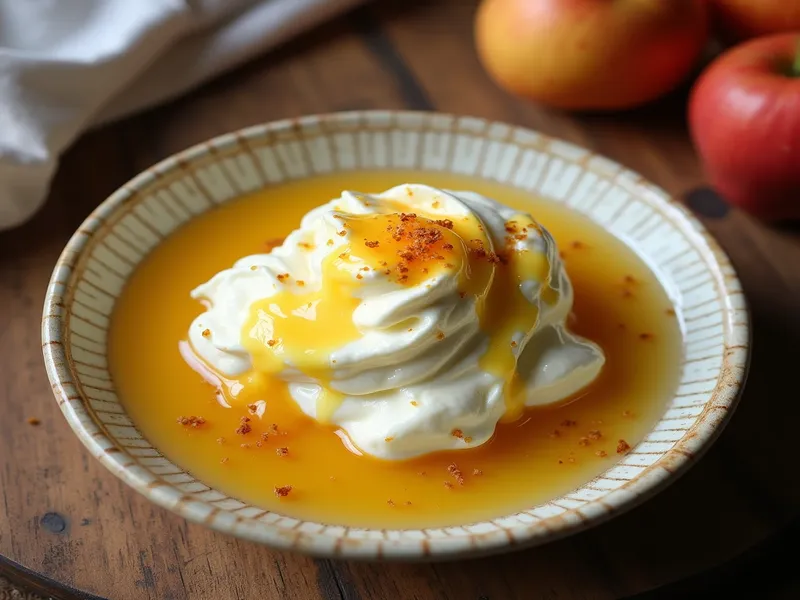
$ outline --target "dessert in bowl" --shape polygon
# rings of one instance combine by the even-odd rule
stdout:
[[[382,111],[333,115],[269,124],[213,140],[161,163],[133,180],[98,208],[71,241],[52,277],[43,324],[47,369],[65,414],[80,438],[111,470],[156,502],[194,521],[253,540],[312,553],[353,557],[421,558],[476,553],[551,539],[593,524],[659,488],[713,439],[733,407],[746,367],[748,326],[743,297],[727,258],[694,220],[657,189],[612,162],[565,143],[510,126],[444,115]]]

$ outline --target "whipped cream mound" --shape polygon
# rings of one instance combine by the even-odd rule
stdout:
[[[573,303],[572,288],[551,235],[530,217],[473,192],[444,190],[408,183],[374,195],[348,192],[304,215],[299,228],[268,253],[244,257],[194,290],[191,295],[209,307],[188,328],[193,351],[220,376],[229,380],[252,372],[286,382],[292,398],[309,417],[340,427],[355,450],[383,459],[405,459],[437,451],[473,448],[491,439],[498,421],[518,418],[524,408],[564,402],[594,380],[604,364],[604,353],[594,344],[567,331],[565,324]]]

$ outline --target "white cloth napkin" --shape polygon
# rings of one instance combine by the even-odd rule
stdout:
[[[0,0],[0,230],[16,226],[31,217],[43,203],[60,154],[86,129],[173,97],[258,53],[264,51],[362,1],[358,0]]]

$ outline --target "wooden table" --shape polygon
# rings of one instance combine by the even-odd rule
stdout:
[[[0,234],[0,492],[0,573],[58,598],[84,598],[80,590],[115,600],[201,598],[214,600],[264,598],[359,600],[369,598],[407,599],[616,598],[637,594],[715,567],[776,534],[769,547],[759,546],[731,570],[715,572],[643,597],[682,598],[708,589],[745,591],[749,584],[737,576],[748,569],[762,568],[754,598],[799,597],[791,556],[800,496],[797,456],[800,396],[789,378],[797,375],[800,340],[800,236],[796,230],[769,229],[728,208],[718,197],[703,188],[703,175],[684,126],[685,89],[651,107],[619,116],[570,115],[527,105],[503,93],[490,82],[477,63],[471,37],[472,1],[441,0],[423,3],[387,2],[360,10],[177,101],[84,136],[65,156],[45,209],[23,228]],[[192,525],[153,505],[121,483],[90,457],[68,428],[50,392],[39,350],[39,322],[47,278],[64,243],[88,212],[124,181],[159,159],[209,137],[255,123],[310,113],[367,108],[408,108],[469,114],[528,126],[599,151],[640,172],[688,203],[727,249],[742,278],[752,308],[755,326],[755,350],[748,389],[729,427],[708,454],[677,483],[645,505],[596,529],[541,548],[478,561],[426,565],[344,563],[279,553]],[[29,416],[42,420],[38,427],[27,422]]]

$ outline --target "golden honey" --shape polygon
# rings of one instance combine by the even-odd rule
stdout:
[[[143,434],[168,458],[208,484],[240,500],[298,518],[341,525],[388,528],[444,526],[494,517],[540,503],[569,491],[596,476],[619,460],[618,446],[635,445],[656,422],[677,384],[682,350],[680,328],[665,293],[642,260],[597,225],[566,208],[495,183],[446,174],[396,171],[336,174],[276,186],[207,212],[173,234],[140,265],[118,301],[112,319],[109,342],[110,369],[121,400]],[[207,382],[215,375],[200,376],[185,341],[189,324],[204,308],[188,292],[243,256],[264,252],[268,241],[281,238],[297,227],[304,213],[349,189],[373,194],[408,181],[444,188],[472,190],[533,216],[555,236],[574,287],[575,300],[570,329],[602,346],[607,361],[598,379],[574,401],[555,408],[525,409],[517,419],[499,424],[494,437],[481,447],[433,454],[405,461],[383,461],[348,451],[335,427],[317,423],[301,413],[283,385],[263,380]],[[318,344],[330,349],[358,334],[342,325],[354,307],[314,294],[282,294],[270,301],[295,310],[310,302],[325,311],[316,315],[337,325]],[[262,417],[250,414],[248,394],[233,395],[222,391],[254,385],[269,395]],[[264,343],[250,349],[258,371],[276,370]],[[352,224],[367,241],[378,241],[379,230],[388,224],[366,220]],[[297,352],[309,332],[295,329],[274,334]],[[505,354],[490,349],[481,367],[503,370]],[[498,320],[500,311],[488,298],[481,320]],[[178,423],[179,416],[205,419],[198,428]],[[381,252],[373,252],[369,268],[382,268]],[[335,411],[336,398],[327,398],[322,415]],[[280,497],[275,490],[288,486],[292,491]],[[419,262],[417,268],[448,268]],[[257,325],[257,302],[249,328]],[[408,272],[411,283],[423,275]]]

